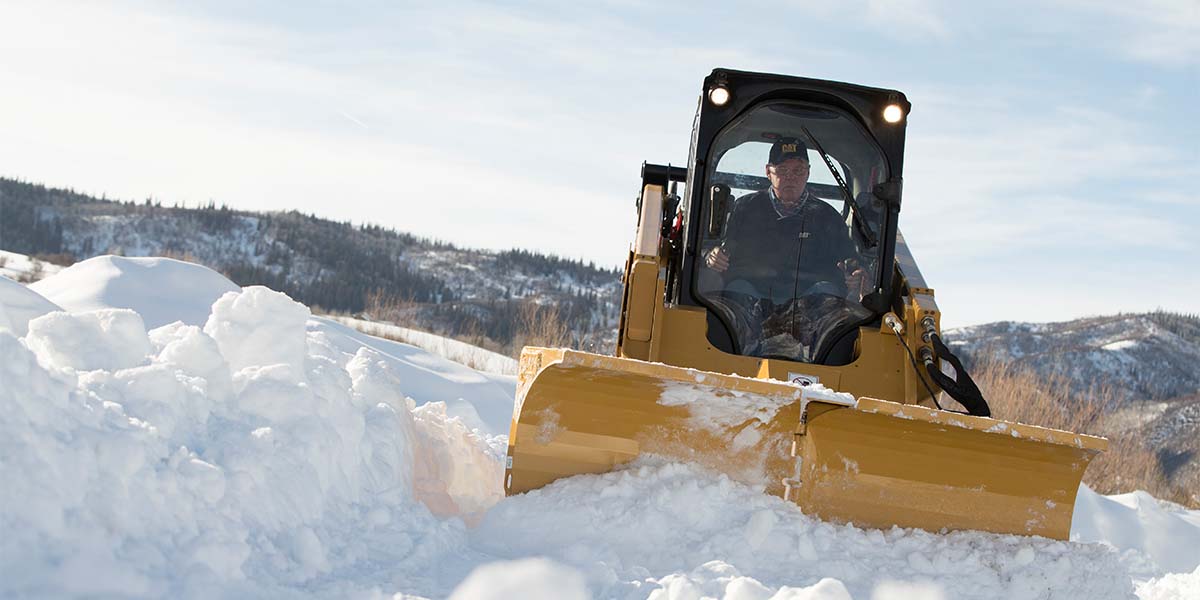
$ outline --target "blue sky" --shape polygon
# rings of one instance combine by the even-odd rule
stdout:
[[[0,174],[114,197],[197,204],[211,199],[245,209],[297,209],[336,219],[378,223],[472,247],[536,249],[617,266],[623,260],[634,226],[633,200],[641,161],[683,163],[701,80],[715,66],[784,73],[903,89],[912,103],[901,227],[952,326],[1008,319],[1040,321],[1159,308],[1199,313],[1200,183],[1200,5],[1193,0],[966,3],[926,1],[648,3],[629,1],[586,3],[208,2],[6,3],[0,6],[0,69],[8,88],[0,97]]]

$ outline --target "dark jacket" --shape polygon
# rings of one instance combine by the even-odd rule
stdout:
[[[781,216],[775,207],[770,189],[740,197],[735,203],[728,220],[723,247],[729,256],[730,266],[724,275],[726,283],[740,278],[752,284],[762,293],[778,297],[801,293],[821,280],[831,282],[840,288],[844,286],[844,273],[837,262],[858,256],[845,222],[839,213],[828,204],[806,191],[801,209],[795,215]]]

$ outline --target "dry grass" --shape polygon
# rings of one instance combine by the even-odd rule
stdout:
[[[1064,376],[1043,377],[1026,368],[1019,368],[993,360],[985,360],[972,371],[972,375],[988,400],[994,417],[1028,424],[1109,437],[1110,449],[1092,462],[1083,481],[1100,494],[1110,494],[1143,490],[1158,498],[1197,508],[1200,504],[1195,496],[1169,480],[1154,450],[1146,446],[1135,432],[1115,431],[1108,418],[1115,403],[1113,391],[1106,387],[1097,387],[1082,394],[1072,393]]]
[[[30,257],[30,270],[19,274],[17,280],[19,283],[28,284],[37,282],[45,277],[45,263],[35,257]]]
[[[64,252],[58,253],[40,253],[34,254],[31,258],[37,259],[43,262],[63,267],[68,267],[72,265],[76,262],[76,258],[72,254]]]
[[[387,322],[404,327],[411,327],[419,306],[412,296],[389,293],[382,289],[375,289],[366,294],[364,310],[374,320]]]
[[[573,341],[570,329],[564,317],[556,305],[540,305],[532,300],[526,300],[520,309],[517,331],[512,342],[512,355],[519,356],[521,349],[526,346],[557,347],[570,347]]]
[[[199,264],[203,264],[198,257],[197,257],[189,251],[180,251],[173,249],[164,249],[159,254],[159,256],[191,263]]]

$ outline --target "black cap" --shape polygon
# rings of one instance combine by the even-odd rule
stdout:
[[[768,164],[779,164],[787,159],[796,158],[808,161],[807,147],[804,142],[797,138],[793,137],[783,137],[774,142],[770,150],[769,159]]]

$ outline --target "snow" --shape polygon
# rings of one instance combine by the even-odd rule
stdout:
[[[711,387],[678,383],[671,383],[662,385],[658,403],[664,406],[686,406],[692,417],[688,420],[694,427],[715,431],[722,431],[744,423],[748,414],[761,424],[770,423],[778,411],[801,397],[801,388],[797,387],[787,393],[775,395],[762,395],[749,393],[731,392],[714,395]]]
[[[1158,501],[1148,494],[1140,491],[1112,496],[1097,495],[1083,485],[1077,500],[1072,525],[1072,540],[1087,542],[1105,541],[1125,551],[1143,555],[1136,563],[1130,563],[1134,574],[1149,577],[1164,569],[1169,572],[1186,573],[1195,570],[1200,564],[1200,511],[1187,511]]]
[[[1138,346],[1138,340],[1121,340],[1100,346],[1103,350],[1116,351],[1129,349]]]
[[[118,256],[100,256],[76,263],[53,276],[30,285],[31,289],[66,310],[75,312],[107,308],[129,308],[139,313],[150,329],[179,320],[191,325],[203,325],[215,300],[226,292],[239,291],[239,287],[218,273],[203,266],[167,258],[129,258]]]
[[[511,357],[474,346],[461,341],[447,338],[426,332],[404,327],[343,316],[332,316],[330,319],[369,335],[403,342],[444,357],[482,372],[504,375],[516,375],[518,371],[518,362]]]
[[[1046,539],[964,532],[939,535],[917,530],[867,530],[822,522],[799,513],[794,504],[687,465],[644,463],[637,467],[603,475],[574,477],[499,503],[472,534],[472,540],[490,554],[508,557],[539,555],[563,558],[589,577],[597,597],[645,597],[662,588],[671,593],[663,597],[728,597],[769,598],[786,586],[802,589],[818,585],[825,578],[836,579],[853,598],[868,598],[886,583],[922,584],[950,598],[1035,597],[1049,583],[1065,598],[1121,598],[1133,589],[1116,556],[1101,545],[1080,546]],[[595,498],[599,501],[573,506],[567,503],[572,498]]]
[[[24,281],[37,280],[54,274],[61,270],[61,266],[34,258],[23,254],[8,251],[0,250],[0,275],[15,281]]]
[[[1200,591],[1200,511],[1186,511],[1140,492],[1106,497],[1081,488],[1070,542],[972,532],[933,533],[908,529],[868,530],[810,519],[793,504],[696,466],[643,459],[614,472],[568,478],[520,496],[502,498],[500,482],[515,381],[510,377],[480,373],[413,346],[372,338],[336,322],[310,316],[307,308],[263,287],[231,288],[175,261],[141,265],[112,261],[54,275],[43,282],[63,311],[7,285],[0,291],[0,447],[0,597],[323,597],[840,599],[941,598],[1196,598]],[[767,416],[775,408],[774,398],[738,398]],[[209,299],[201,319],[191,294],[175,293],[175,284]],[[707,411],[682,389],[677,400]]]
[[[27,332],[29,320],[50,312],[61,310],[58,306],[13,280],[6,277],[0,277],[0,330],[7,330],[18,336],[24,336]]]

